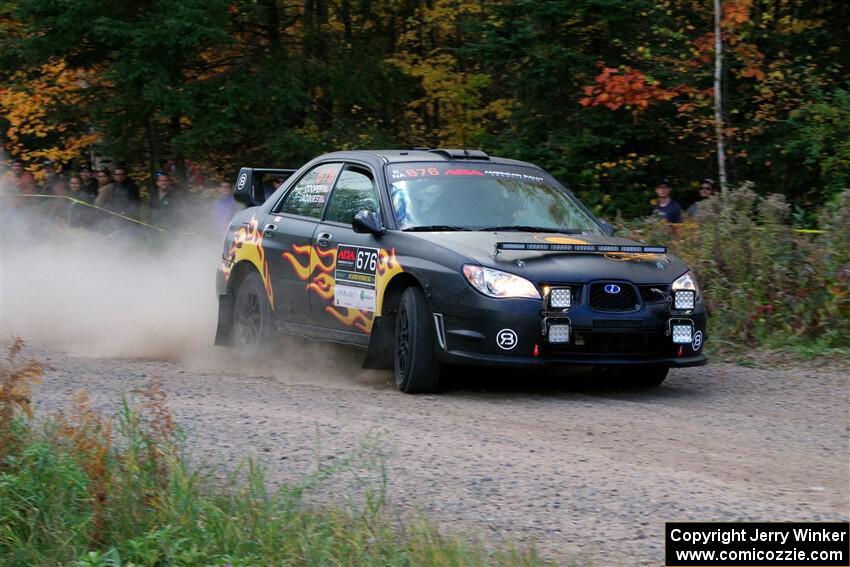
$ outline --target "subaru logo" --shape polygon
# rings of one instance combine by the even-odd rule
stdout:
[[[604,287],[604,291],[609,294],[618,294],[621,290],[620,286],[619,286],[615,284],[608,284]]]

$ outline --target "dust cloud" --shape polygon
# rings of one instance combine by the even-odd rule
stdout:
[[[208,348],[212,343],[217,315],[214,275],[222,244],[211,237],[175,235],[155,244],[137,235],[103,234],[69,226],[41,215],[23,215],[17,211],[14,216],[4,215],[0,247],[0,329],[4,341],[16,334],[34,345],[85,355],[163,358],[169,359]]]
[[[14,336],[22,336],[32,347],[64,351],[74,355],[180,361],[192,369],[272,376],[288,383],[328,383],[353,387],[384,385],[387,373],[360,370],[363,351],[288,337],[263,357],[247,357],[232,349],[213,346],[217,317],[217,300],[215,290],[215,271],[221,258],[224,235],[173,234],[153,241],[136,236],[108,235],[52,221],[42,215],[10,215],[6,210],[0,230],[0,338],[4,343]]]

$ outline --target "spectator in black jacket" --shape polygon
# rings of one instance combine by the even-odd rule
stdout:
[[[179,217],[181,204],[181,196],[169,175],[161,171],[157,171],[155,175],[156,192],[152,197],[150,204],[152,216],[155,224],[164,228],[168,228],[173,226],[180,221]]]
[[[98,191],[98,183],[93,174],[91,167],[88,165],[81,165],[79,175],[82,185],[81,191],[90,197],[91,201],[93,202],[97,195]]]
[[[126,167],[120,166],[114,170],[113,178],[114,182],[113,196],[111,202],[113,210],[131,218],[138,219],[140,204],[140,192],[136,183],[127,174]]]

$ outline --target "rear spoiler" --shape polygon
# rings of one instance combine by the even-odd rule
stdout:
[[[272,188],[271,180],[277,178],[287,179],[295,173],[298,169],[257,168],[246,167],[240,168],[234,187],[234,198],[235,200],[248,206],[256,206],[262,204],[270,196]]]

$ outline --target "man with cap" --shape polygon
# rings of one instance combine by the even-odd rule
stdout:
[[[653,206],[654,213],[668,222],[673,223],[682,223],[682,209],[680,204],[670,197],[672,190],[671,181],[667,178],[662,178],[656,186],[657,203]]]

